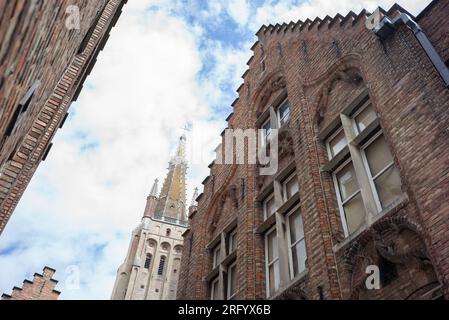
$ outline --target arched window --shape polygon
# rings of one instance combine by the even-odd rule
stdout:
[[[166,235],[168,238],[171,234],[171,229],[167,229],[166,231]]]
[[[146,269],[150,269],[152,260],[152,256],[151,254],[147,254],[144,267]]]
[[[159,267],[158,270],[158,275],[162,276],[164,272],[164,270],[166,258],[165,256],[161,256],[160,261]]]

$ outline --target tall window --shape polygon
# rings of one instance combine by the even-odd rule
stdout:
[[[229,233],[228,238],[228,254],[230,254],[234,252],[236,248],[237,244],[237,229],[235,228]]]
[[[158,270],[158,275],[161,276],[164,274],[165,263],[166,261],[166,256],[161,256]]]
[[[296,194],[299,192],[299,188],[298,179],[296,175],[297,174],[293,174],[290,176],[282,182],[283,200],[286,202]]]
[[[219,279],[218,277],[211,281],[210,290],[211,296],[211,300],[218,300],[220,299],[219,288]]]
[[[376,202],[379,209],[386,208],[393,203],[395,199],[399,197],[402,193],[401,188],[401,182],[399,173],[394,164],[394,160],[383,135],[380,132],[371,139],[363,148],[363,156],[369,174],[369,178],[371,185],[375,190]]]
[[[274,106],[270,107],[267,112],[269,113],[268,116],[265,112],[261,122],[258,121],[260,125],[259,127],[262,131],[262,142],[264,145],[268,145],[272,137],[273,129],[277,129],[281,128],[289,122],[290,116],[290,105],[287,99],[286,99]]]
[[[367,100],[364,104],[349,115],[341,114],[341,126],[336,128],[333,134],[325,141],[331,165],[335,158],[340,164],[331,168],[333,178],[343,226],[346,236],[353,234],[366,224],[368,212],[379,213],[389,207],[402,195],[400,175],[394,164],[394,160],[379,124],[373,105]]]
[[[152,256],[149,252],[146,257],[144,268],[146,269],[150,269],[152,260]]]
[[[301,212],[298,206],[288,214],[287,224],[288,234],[289,256],[291,277],[294,278],[306,269],[306,249],[303,224]]]
[[[346,225],[349,233],[352,233],[362,226],[365,220],[365,210],[359,185],[352,162],[348,159],[341,167],[337,169],[334,175],[337,190],[339,191],[337,195],[339,199],[340,208],[342,213],[342,220]]]
[[[221,261],[221,246],[220,244],[216,246],[213,251],[213,268],[217,267]]]
[[[262,202],[262,209],[265,221],[261,227],[265,237],[265,252],[266,286],[267,296],[269,297],[276,293],[282,285],[283,288],[288,285],[306,270],[306,247],[299,194],[299,187],[298,178],[295,171],[290,174],[281,174],[282,178],[276,179],[273,186],[274,192],[266,196]],[[284,225],[287,228],[282,232],[277,228]],[[280,265],[286,265],[285,270],[280,270]],[[279,263],[283,260],[284,264]]]
[[[212,241],[210,245],[214,247],[211,251],[212,257],[212,271],[206,278],[209,284],[211,295],[211,299],[215,300],[220,299],[234,299],[237,294],[237,275],[236,271],[237,265],[236,254],[237,246],[236,238],[237,240],[237,227],[230,227],[234,225],[232,223]]]
[[[277,237],[276,228],[273,228],[266,234],[265,239],[266,247],[265,251],[266,257],[266,262],[267,286],[268,296],[270,296],[279,290],[280,280],[279,259],[279,255]]]
[[[231,300],[235,298],[237,293],[237,265],[235,261],[234,263],[229,266],[227,274],[227,300]]]
[[[263,207],[264,217],[265,221],[267,219],[274,214],[275,214],[276,210],[275,199],[274,194],[270,194],[263,202]]]
[[[261,128],[263,133],[262,142],[266,145],[268,145],[270,140],[271,140],[272,127],[271,123],[271,119],[269,117],[264,123]]]
[[[279,120],[279,127],[281,127],[285,125],[288,121],[290,117],[290,106],[287,100],[285,100],[277,109],[277,116]]]

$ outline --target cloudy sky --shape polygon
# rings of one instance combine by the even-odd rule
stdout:
[[[77,103],[72,106],[70,117],[55,139],[55,144],[46,162],[40,166],[0,240],[0,293],[10,293],[13,286],[21,286],[24,278],[32,279],[32,275],[47,265],[57,269],[58,289],[62,291],[61,299],[110,299],[117,268],[124,259],[132,229],[139,223],[152,182],[155,178],[164,179],[168,161],[186,124],[191,123],[194,129],[188,133],[190,166],[188,174],[188,188],[189,200],[194,190],[208,174],[208,165],[213,159],[213,151],[219,142],[219,135],[226,125],[224,120],[231,111],[230,105],[236,97],[235,91],[240,84],[255,40],[254,34],[262,24],[294,21],[339,13],[344,14],[351,10],[358,12],[363,8],[373,11],[378,4],[388,9],[395,0],[316,0],[312,1],[282,0],[237,0],[225,1],[181,0],[132,0],[124,7],[124,12],[87,83]],[[398,0],[397,2],[415,14],[420,12],[431,0]]]

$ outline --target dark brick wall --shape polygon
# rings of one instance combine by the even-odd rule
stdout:
[[[19,199],[49,147],[53,137],[64,118],[72,101],[82,87],[83,81],[95,63],[97,55],[104,45],[110,30],[121,12],[121,8],[127,1],[119,0],[102,0],[98,1],[76,0],[58,1],[57,6],[53,1],[0,0],[0,162],[0,233],[2,232]],[[27,110],[20,114],[13,131],[8,137],[6,133],[23,98],[36,81],[40,82]],[[66,21],[70,16],[65,11],[69,5],[77,5],[80,13],[80,30],[69,30],[66,26]]]
[[[295,164],[298,177],[307,251],[307,277],[287,289],[302,293],[292,296],[287,292],[283,298],[296,298],[319,299],[319,287],[326,299],[395,299],[416,298],[419,294],[414,292],[425,284],[440,283],[447,299],[449,292],[449,239],[447,235],[449,215],[448,191],[449,187],[448,127],[449,121],[449,91],[427,57],[411,31],[404,26],[399,27],[390,38],[383,41],[365,27],[366,11],[357,15],[352,13],[326,20],[308,20],[302,23],[264,27],[258,33],[259,40],[253,47],[254,55],[248,63],[250,69],[244,76],[244,84],[238,90],[239,98],[233,105],[235,111],[229,119],[229,128],[254,128],[258,117],[270,103],[286,92],[291,106],[291,119],[280,142],[282,150],[287,150],[281,157],[281,170],[291,162]],[[382,128],[400,172],[403,191],[408,197],[354,239],[344,240],[343,232],[331,175],[320,170],[328,161],[324,145],[318,138],[319,131],[331,123],[365,88],[379,116]],[[262,224],[262,215],[258,196],[264,185],[273,182],[273,177],[258,177],[256,165],[216,165],[211,166],[211,174],[215,176],[215,193],[211,192],[210,179],[206,180],[204,194],[200,197],[197,213],[190,219],[191,227],[186,239],[193,235],[192,248],[184,252],[178,295],[179,299],[208,299],[209,293],[205,278],[211,270],[211,256],[204,246],[236,216],[238,220],[238,241],[239,299],[266,298],[263,237],[254,231]],[[381,261],[375,235],[398,248],[397,268],[398,274],[394,281],[375,293],[365,291],[359,285],[364,275],[359,272],[366,266],[357,257],[364,256],[374,263]],[[419,17],[426,32],[443,55],[448,49],[442,36],[444,28],[434,22],[446,23],[444,13],[449,1],[436,1]],[[246,199],[239,199],[237,209],[226,205],[232,188],[239,190],[242,177],[246,182]],[[386,13],[393,18],[401,8],[395,5]],[[264,53],[266,70],[262,75],[260,62]]]

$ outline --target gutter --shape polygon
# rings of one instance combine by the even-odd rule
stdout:
[[[420,44],[445,83],[447,89],[449,86],[449,70],[448,68],[418,23],[411,18],[407,13],[401,13],[392,20],[386,16],[375,26],[373,30],[381,39],[385,39],[389,37],[401,23],[407,26],[414,34]]]

